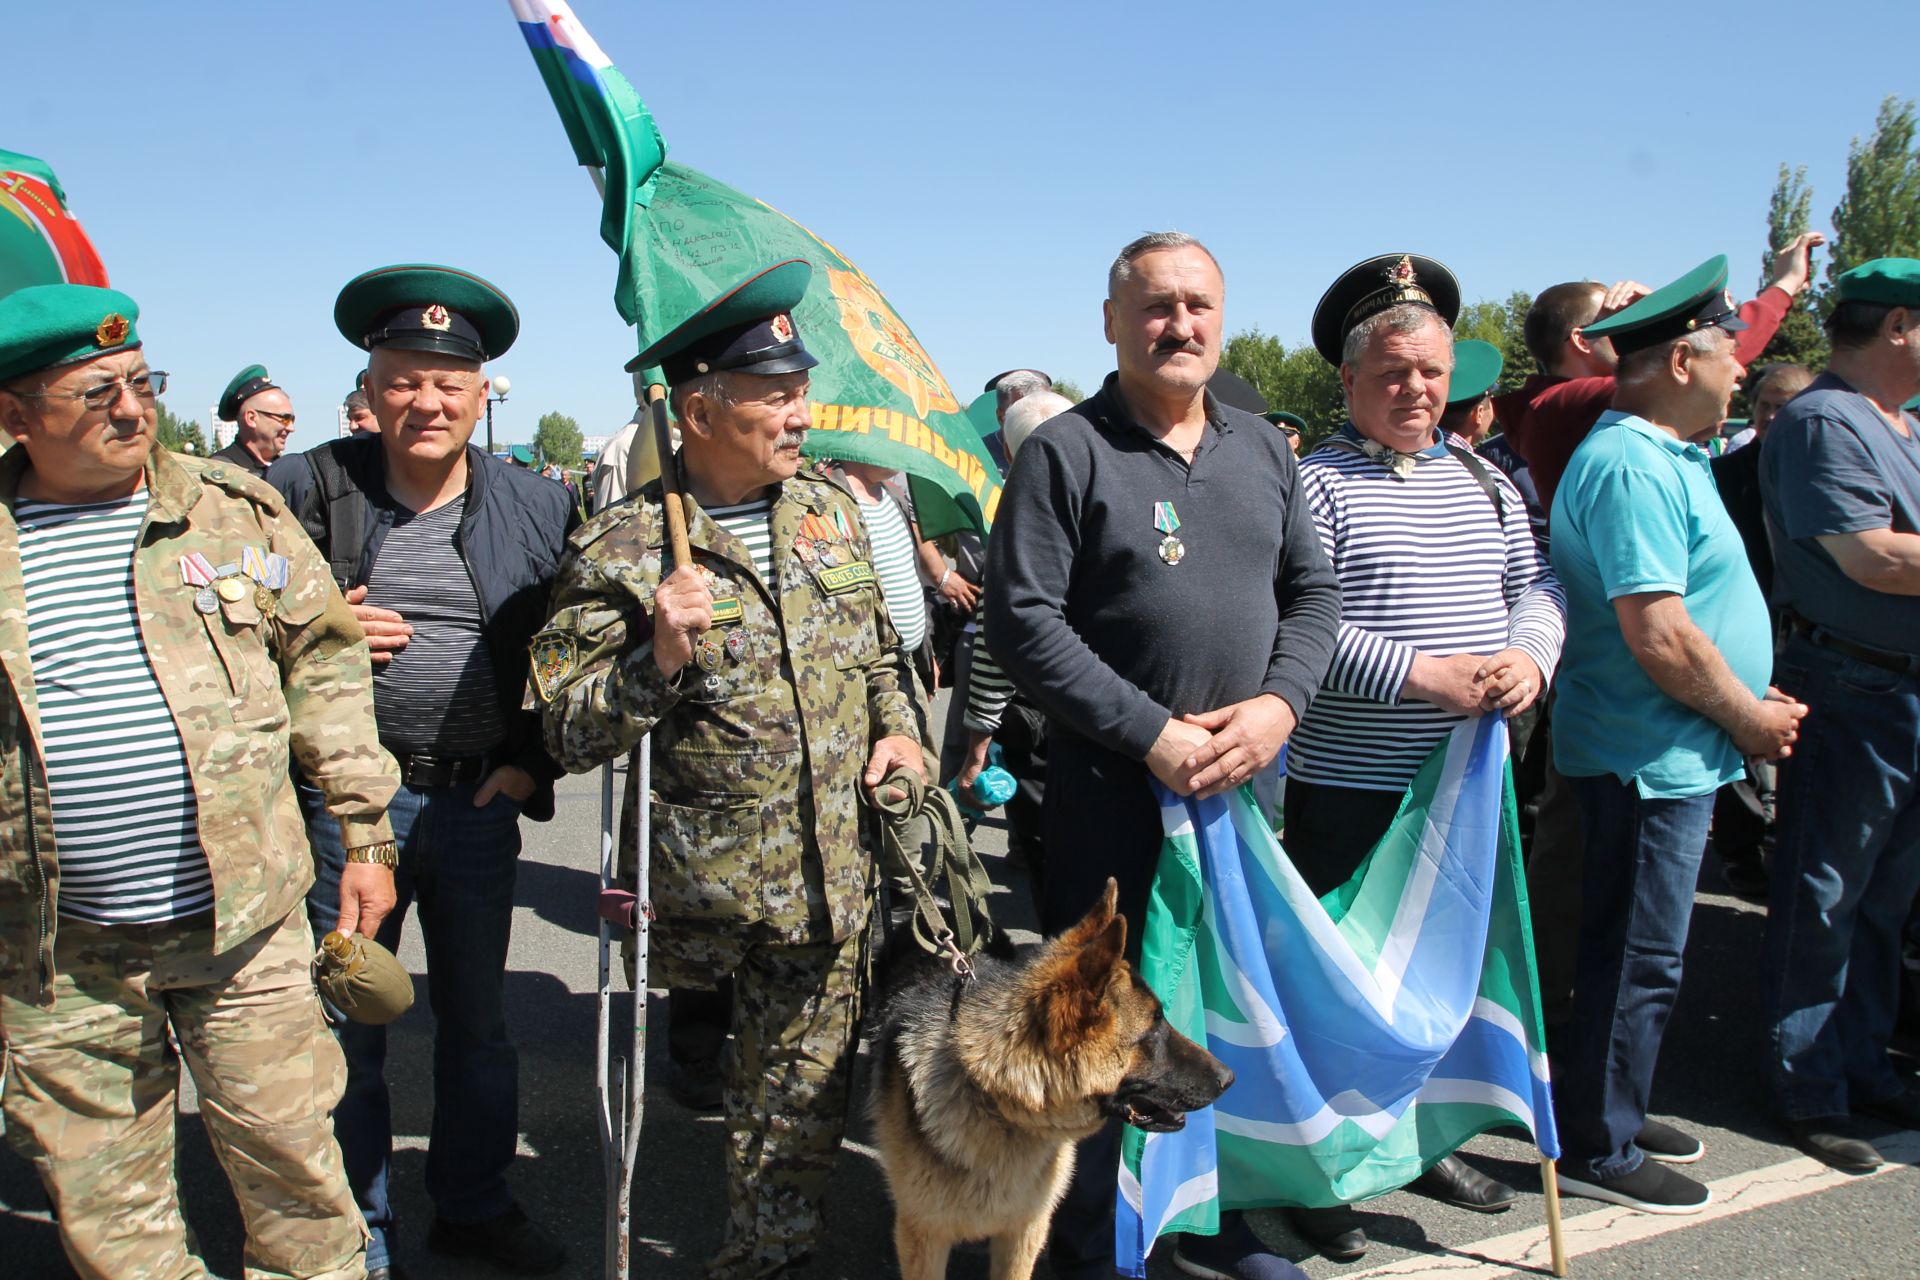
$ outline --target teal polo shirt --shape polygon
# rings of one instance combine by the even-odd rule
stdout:
[[[1621,596],[1653,592],[1677,593],[1691,619],[1719,650],[1734,675],[1757,697],[1766,693],[1772,665],[1771,621],[1738,532],[1724,508],[1712,478],[1709,454],[1640,418],[1612,410],[1605,412],[1573,455],[1556,493],[1551,515],[1551,559],[1568,601],[1567,637],[1557,676],[1553,724],[1554,759],[1566,776],[1613,776],[1635,784],[1643,798],[1681,798],[1706,794],[1744,774],[1744,758],[1721,727],[1659,690],[1625,644],[1612,601]]]

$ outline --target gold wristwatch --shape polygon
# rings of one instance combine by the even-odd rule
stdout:
[[[347,849],[345,853],[345,862],[351,864],[370,864],[393,868],[398,866],[398,854],[396,842],[388,840]]]

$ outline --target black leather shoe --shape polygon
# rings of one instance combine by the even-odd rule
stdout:
[[[682,1062],[669,1058],[666,1080],[667,1091],[676,1103],[691,1111],[706,1114],[719,1112],[724,1105],[724,1078],[717,1060],[703,1059]]]
[[[1364,1255],[1370,1243],[1357,1212],[1349,1206],[1342,1205],[1325,1208],[1290,1208],[1285,1212],[1292,1229],[1329,1260],[1343,1262],[1356,1260]]]
[[[1920,1129],[1920,1092],[1910,1086],[1903,1091],[1883,1100],[1854,1104],[1854,1112],[1881,1122],[1906,1129]]]
[[[1859,1136],[1856,1125],[1850,1116],[1830,1116],[1787,1121],[1787,1126],[1797,1147],[1806,1154],[1844,1172],[1863,1173],[1877,1169],[1884,1161],[1880,1152],[1867,1140]]]
[[[1481,1213],[1499,1213],[1511,1208],[1518,1198],[1518,1193],[1513,1187],[1483,1174],[1454,1155],[1448,1155],[1409,1185],[1408,1190],[1453,1206]]]
[[[428,1234],[428,1249],[443,1256],[481,1259],[501,1270],[520,1275],[547,1275],[556,1272],[566,1263],[566,1249],[553,1234],[532,1221],[517,1204],[492,1220],[473,1224],[458,1224],[436,1217]]]

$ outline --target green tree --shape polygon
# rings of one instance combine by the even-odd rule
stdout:
[[[533,442],[536,457],[541,465],[556,464],[564,468],[576,468],[582,463],[584,439],[575,419],[557,412],[550,412],[542,415],[538,422]]]
[[[1819,319],[1824,290],[1808,288],[1786,314],[1777,333],[1754,363],[1758,367],[1781,363],[1799,363],[1816,370],[1824,367],[1830,351]],[[1759,289],[1764,291],[1773,279],[1775,247],[1784,246],[1810,228],[1812,191],[1806,180],[1805,166],[1791,169],[1783,162],[1768,208],[1768,247],[1763,253]],[[1730,406],[1730,416],[1744,417],[1750,410],[1744,386]]]
[[[1455,339],[1474,339],[1489,342],[1500,350],[1504,358],[1499,385],[1503,389],[1516,388],[1539,369],[1524,341],[1524,322],[1533,300],[1530,293],[1515,290],[1505,301],[1483,300],[1464,306],[1454,326]]]
[[[1855,265],[1882,256],[1920,256],[1920,147],[1916,147],[1916,103],[1889,95],[1881,104],[1873,135],[1864,144],[1856,137],[1849,146],[1846,192],[1831,216],[1837,240],[1830,251],[1827,274],[1830,282]]]
[[[1297,414],[1309,423],[1302,440],[1303,451],[1333,432],[1346,418],[1344,394],[1337,370],[1327,364],[1310,344],[1288,349],[1276,338],[1263,333],[1257,328],[1230,336],[1222,351],[1221,366],[1250,382],[1272,408]]]
[[[1072,380],[1063,378],[1054,380],[1053,391],[1076,405],[1088,398],[1086,393]]]
[[[156,432],[159,444],[173,452],[188,452],[205,457],[209,451],[206,439],[198,421],[184,421],[174,414],[162,403],[156,402],[157,422]]]

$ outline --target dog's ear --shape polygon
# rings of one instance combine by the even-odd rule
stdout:
[[[1117,900],[1117,881],[1109,876],[1103,894],[1086,916],[1059,936],[1056,942],[1067,947],[1080,947],[1095,939],[1115,916]]]
[[[1061,938],[1054,979],[1043,991],[1041,1003],[1042,1033],[1048,1052],[1063,1056],[1076,1050],[1116,1016],[1107,995],[1116,967],[1123,964],[1127,925],[1124,917],[1109,913],[1106,922],[1094,935],[1068,950],[1068,938]]]

